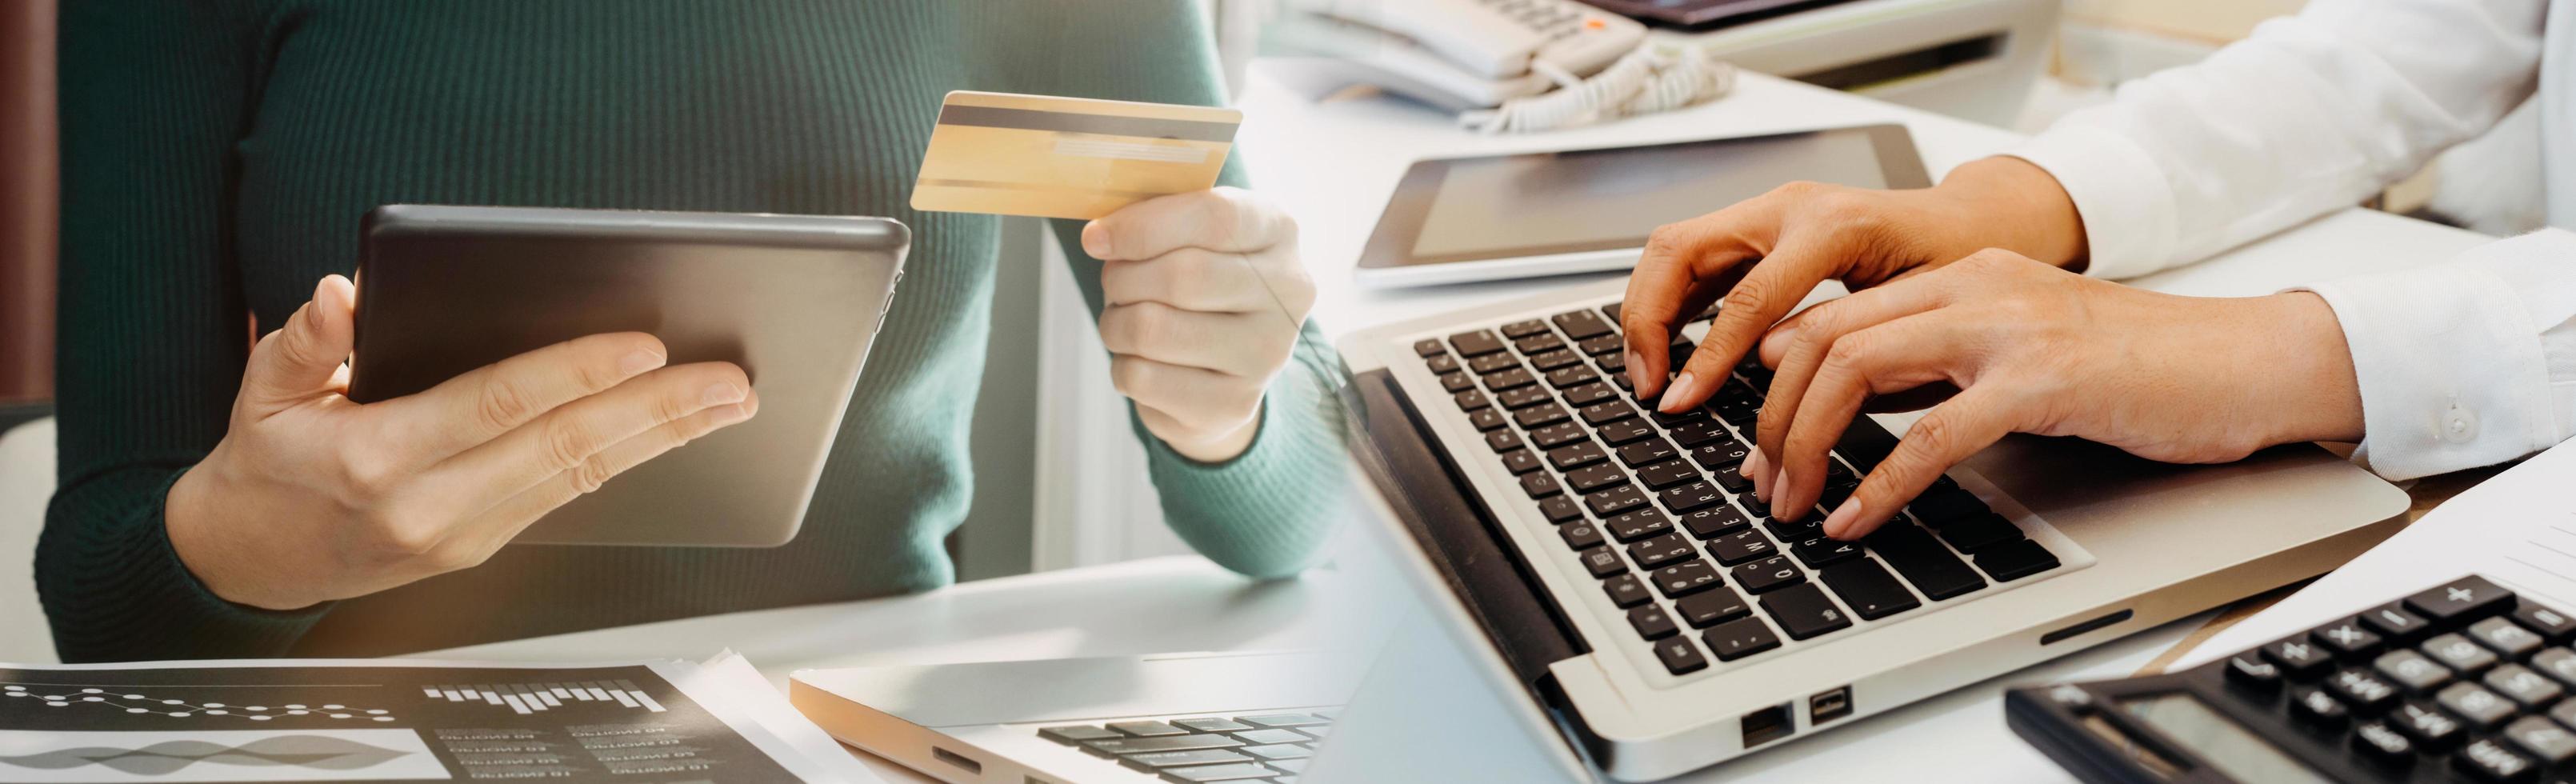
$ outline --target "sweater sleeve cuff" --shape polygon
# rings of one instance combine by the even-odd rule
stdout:
[[[2150,273],[2171,265],[2177,249],[2177,220],[2167,179],[2147,150],[2134,140],[2110,129],[2069,121],[2002,153],[2033,163],[2053,176],[2075,204],[2088,241],[2086,275],[2108,279],[2125,279]]]
[[[1182,455],[1138,427],[1146,446],[1152,479],[1162,499],[1166,517],[1174,531],[1196,550],[1229,569],[1255,577],[1278,577],[1295,573],[1310,562],[1328,535],[1331,505],[1317,500],[1342,498],[1349,480],[1347,446],[1342,437],[1342,408],[1331,381],[1339,372],[1328,351],[1312,348],[1312,330],[1301,341],[1297,359],[1267,390],[1255,438],[1242,454],[1220,463],[1201,462]]]
[[[2385,478],[2404,479],[2505,462],[2554,445],[2562,435],[2541,331],[2548,325],[2536,323],[2526,301],[2497,269],[2540,250],[2532,236],[2485,245],[2448,264],[2354,278],[2308,287],[2333,308],[2352,354],[2363,409],[2366,436],[2354,458]]]
[[[114,524],[91,529],[105,535],[82,543],[77,549],[53,549],[45,560],[48,615],[52,617],[58,649],[65,661],[266,657],[282,655],[328,610],[328,604],[283,613],[234,603],[220,597],[198,580],[179,557],[164,525],[168,489],[185,471],[171,471],[160,477],[128,476],[94,479],[91,486],[72,489],[57,496],[55,514],[94,513],[93,520],[113,519]],[[122,509],[79,509],[90,500],[123,498]]]

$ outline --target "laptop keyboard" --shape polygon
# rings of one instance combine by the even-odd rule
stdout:
[[[1681,414],[1656,413],[1627,380],[1617,303],[1419,340],[1414,351],[1478,431],[1492,457],[1517,477],[1519,490],[1626,617],[1635,645],[1648,646],[1666,670],[1676,676],[1773,651],[1792,641],[1826,637],[1861,622],[1893,617],[2060,568],[2058,556],[1945,475],[1890,523],[1857,543],[1824,538],[1819,509],[1771,511],[1737,470],[1748,453],[1771,373],[1749,356],[1704,406]],[[1841,504],[1896,441],[1863,415],[1833,452],[1822,509]],[[1675,368],[1697,347],[1679,336],[1668,349]],[[1693,320],[1713,318],[1713,305]]]
[[[1328,710],[1221,717],[1203,717],[1046,727],[1038,730],[1040,736],[1170,782],[1269,782],[1294,784],[1318,744],[1326,737],[1335,717]]]

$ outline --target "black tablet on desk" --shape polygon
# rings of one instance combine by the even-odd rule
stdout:
[[[1411,166],[1397,187],[1357,263],[1356,278],[1361,284],[1389,287],[1518,278],[1632,267],[1651,232],[1659,226],[1711,212],[1793,181],[1806,180],[1869,188],[1923,188],[1932,183],[1905,127],[1885,124],[1651,145],[1420,160]]]

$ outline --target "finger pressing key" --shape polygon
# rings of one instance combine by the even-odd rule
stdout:
[[[1764,334],[1832,273],[1832,266],[1810,245],[1793,242],[1777,248],[1773,254],[1755,263],[1722,299],[1724,303],[1697,350],[1660,399],[1659,410],[1675,414],[1701,404],[1722,384],[1735,364]]]
[[[1895,449],[1863,481],[1851,498],[1829,513],[1821,528],[1829,537],[1845,541],[1860,539],[1878,528],[1906,503],[1938,479],[1944,471],[2013,431],[2022,402],[1999,390],[2003,385],[1986,384],[1969,387],[1959,395],[1930,410],[1910,427]]]

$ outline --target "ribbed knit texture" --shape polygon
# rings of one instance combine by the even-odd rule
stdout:
[[[1194,0],[80,0],[64,3],[61,18],[63,179],[59,491],[50,507],[36,562],[40,591],[66,661],[230,656],[387,654],[703,614],[929,590],[954,579],[941,540],[962,520],[970,494],[968,420],[983,362],[999,235],[995,218],[910,211],[908,189],[944,92],[981,89],[1212,105],[1224,97]],[[884,215],[914,228],[913,254],[799,538],[777,549],[510,547],[482,566],[332,605],[281,614],[227,603],[196,582],[172,550],[161,522],[168,485],[221,439],[252,334],[281,325],[323,275],[355,268],[358,220],[370,207],[397,202]],[[1318,503],[1345,482],[1332,357],[1310,327],[1291,367],[1271,387],[1261,432],[1250,452],[1224,465],[1193,464],[1138,428],[1170,526],[1213,560],[1250,575],[1293,573],[1327,534]],[[1056,232],[1096,313],[1099,264],[1080,251],[1077,223],[1057,221]]]

